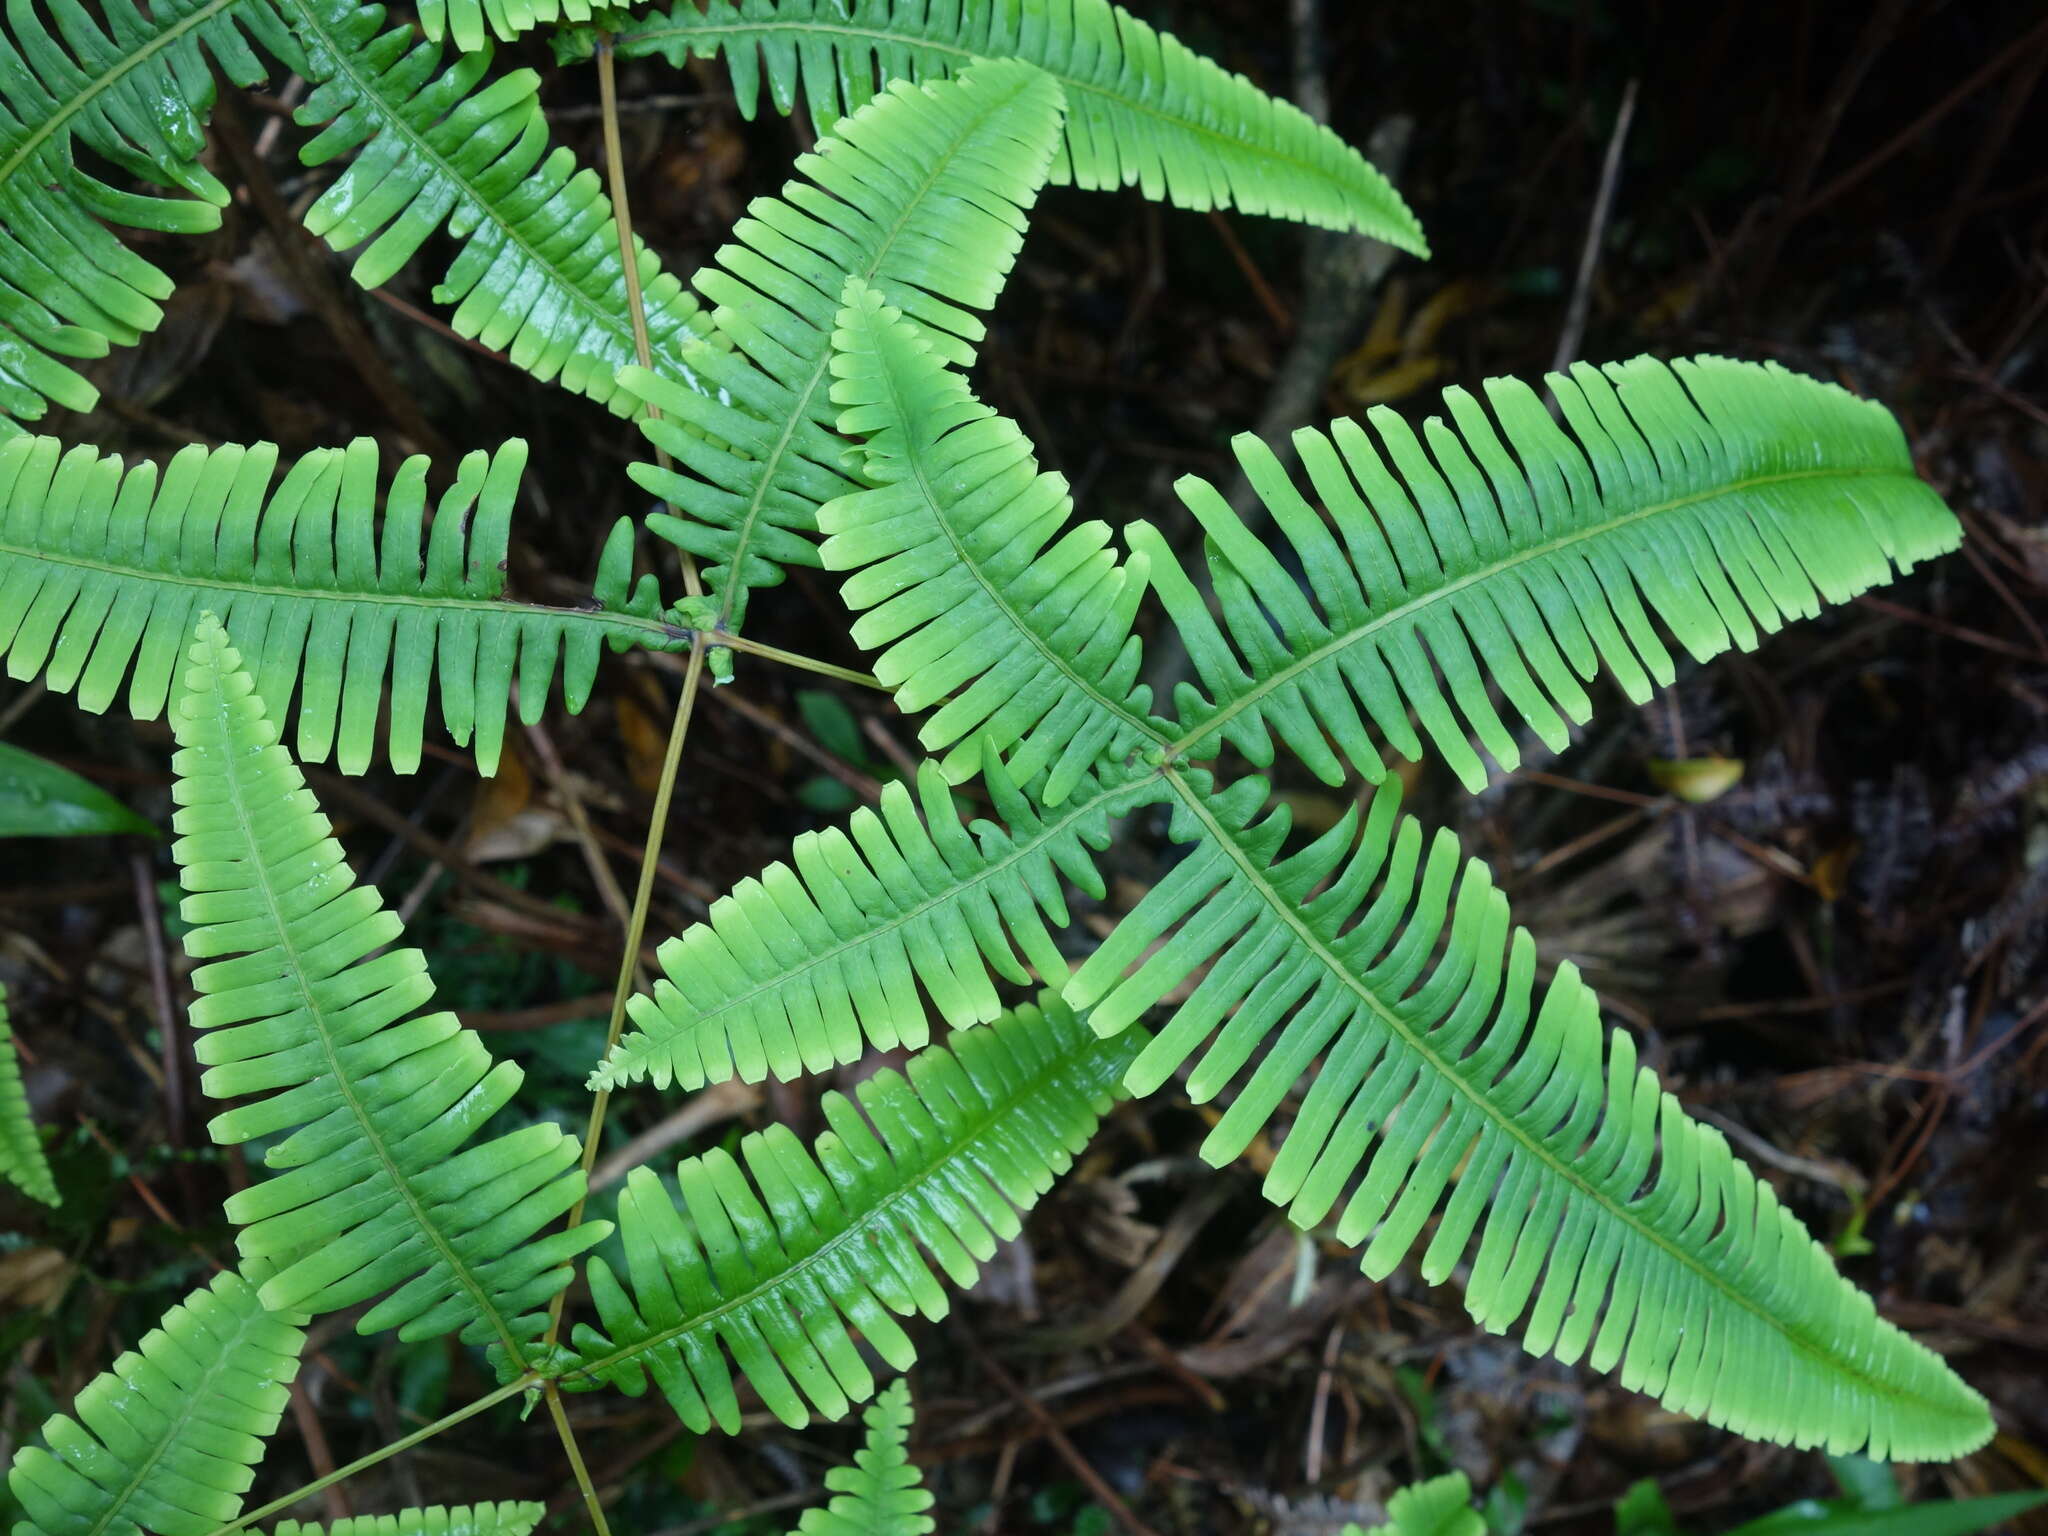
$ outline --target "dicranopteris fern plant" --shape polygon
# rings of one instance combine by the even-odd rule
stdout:
[[[148,331],[169,285],[109,229],[199,230],[228,195],[199,159],[215,82],[257,79],[263,50],[309,82],[302,159],[326,180],[304,217],[374,287],[445,233],[452,329],[636,420],[656,453],[633,477],[669,505],[646,524],[688,557],[682,601],[635,574],[631,524],[604,538],[585,604],[513,601],[506,566],[524,445],[471,453],[430,509],[422,459],[383,483],[367,442],[279,464],[265,444],[180,451],[159,469],[19,432],[0,447],[0,646],[11,676],[170,723],[193,1032],[215,1140],[260,1152],[261,1174],[225,1205],[241,1253],[15,1459],[22,1536],[221,1536],[294,1506],[242,1507],[311,1317],[354,1307],[359,1329],[480,1346],[500,1384],[429,1431],[519,1396],[545,1399],[596,1525],[605,1519],[561,1394],[655,1388],[692,1432],[737,1431],[754,1403],[795,1427],[872,1402],[870,1448],[805,1531],[929,1530],[903,1451],[908,1397],[885,1383],[1123,1100],[1169,1089],[1216,1108],[1201,1155],[1218,1166],[1263,1143],[1266,1197],[1383,1276],[1412,1254],[1487,1327],[1755,1438],[1914,1460],[1962,1455],[1992,1433],[1987,1405],[1931,1351],[1882,1319],[1763,1183],[1656,1081],[1568,962],[1549,973],[1482,864],[1401,811],[1394,760],[1433,757],[1475,789],[1533,739],[1560,749],[1609,684],[1638,701],[1677,673],[1950,550],[1959,535],[1883,408],[1779,368],[1713,359],[1628,362],[1462,391],[1418,429],[1388,410],[1295,435],[1299,473],[1250,437],[1235,454],[1275,532],[1264,537],[1201,479],[1178,487],[1201,541],[1202,580],[1159,528],[1084,520],[1019,428],[976,399],[968,373],[1045,181],[1276,215],[1424,250],[1418,224],[1381,176],[1325,129],[1102,0],[684,0],[666,15],[602,13],[561,51],[727,60],[742,111],[806,104],[823,137],[687,287],[632,238],[598,177],[549,144],[532,71],[494,71],[486,36],[589,15],[576,0],[434,0],[415,32],[349,0],[125,1],[12,9],[0,65],[0,407],[17,423],[94,399],[71,365]],[[813,833],[659,949],[661,977],[635,996],[627,964],[586,1139],[519,1115],[520,1074],[445,1010],[398,917],[354,873],[297,760],[417,767],[433,715],[491,773],[509,721],[585,703],[607,650],[689,650],[685,701],[715,653],[780,654],[740,634],[750,598],[796,564],[831,572],[880,685],[915,716],[929,760],[845,825]],[[585,1212],[609,1092],[801,1077],[885,1049],[904,1058],[818,1100],[813,1142],[777,1124],[627,1177],[603,1220]],[[1115,824],[1137,814],[1165,832],[1165,871],[1103,935],[1075,932],[1071,895],[1101,901]],[[526,1536],[535,1507],[479,1504],[339,1522],[329,1536]],[[1303,837],[1265,775],[1284,752],[1329,783],[1366,786],[1334,826]],[[1474,1520],[1463,1487],[1396,1499],[1393,1530],[1464,1529]],[[1161,699],[1142,681],[1146,625],[1176,629],[1193,676]],[[26,1182],[33,1142],[0,1057],[0,1147]],[[182,195],[141,198],[79,168],[79,150]],[[973,782],[988,812],[964,821],[955,792]],[[646,880],[623,947],[638,954]]]

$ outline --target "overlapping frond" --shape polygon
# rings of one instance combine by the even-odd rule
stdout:
[[[1742,645],[1956,546],[1960,525],[1915,472],[1902,431],[1884,408],[1781,368],[1705,357],[1668,366],[1648,357],[1549,377],[1568,432],[1521,382],[1496,378],[1484,386],[1499,425],[1461,388],[1444,392],[1451,423],[1433,417],[1418,435],[1384,407],[1368,413],[1385,455],[1355,421],[1294,434],[1320,513],[1258,438],[1236,440],[1239,460],[1292,549],[1308,590],[1206,482],[1188,476],[1178,490],[1205,530],[1221,625],[1149,527],[1130,529],[1207,692],[1183,686],[1176,701],[1185,751],[1210,757],[1228,741],[1261,765],[1271,761],[1273,733],[1326,781],[1342,782],[1343,758],[1376,780],[1382,771],[1379,740],[1412,760],[1424,750],[1409,716],[1471,789],[1485,783],[1467,728],[1504,769],[1520,757],[1489,681],[1516,717],[1556,750],[1593,709],[1582,683],[1604,665],[1635,702],[1674,676],[1658,620],[1695,659]]]
[[[473,747],[484,773],[494,772],[515,678],[524,719],[539,719],[558,668],[572,712],[587,700],[604,644],[676,648],[684,636],[664,622],[651,579],[632,588],[630,526],[621,521],[601,558],[593,609],[550,608],[503,601],[509,520],[526,454],[523,442],[466,457],[426,531],[425,458],[400,464],[378,525],[376,445],[368,439],[301,457],[272,488],[274,446],[181,449],[162,470],[24,435],[0,445],[0,645],[13,678],[40,676],[93,712],[109,707],[127,678],[129,709],[146,719],[162,710],[198,614],[214,612],[257,665],[259,691],[280,710],[297,692],[297,751],[311,761],[335,752],[344,771],[361,772],[371,760],[387,674],[390,680],[389,760],[403,772],[418,766],[431,683],[450,734]]]
[[[470,1145],[476,1133],[515,1094],[522,1075],[446,1012],[412,1016],[434,990],[418,949],[389,948],[403,927],[371,888],[354,886],[342,849],[286,751],[218,621],[202,617],[173,715],[177,844],[189,954],[203,962],[191,977],[200,997],[189,1013],[209,1095],[248,1100],[210,1122],[213,1138],[226,1145],[281,1135],[264,1156],[273,1174],[225,1202],[244,1254],[281,1265],[260,1292],[269,1307],[325,1312],[382,1296],[358,1324],[365,1333],[396,1326],[408,1340],[460,1329],[465,1340],[502,1344],[516,1359],[542,1321],[536,1312],[569,1280],[568,1261],[608,1231],[602,1222],[544,1235],[583,1191],[576,1140],[545,1122]]]
[[[389,1514],[350,1517],[324,1524],[285,1520],[278,1523],[270,1536],[528,1536],[545,1514],[545,1505],[532,1502],[507,1501],[466,1506],[413,1508]]]
[[[230,80],[244,85],[263,78],[264,67],[243,36],[244,27],[292,57],[268,11],[233,0],[112,0],[91,8],[77,0],[45,0],[47,17],[29,0],[10,0],[0,35],[0,437],[45,414],[49,403],[87,411],[98,392],[63,360],[97,358],[157,327],[173,285],[167,276],[122,240],[112,226],[166,233],[198,233],[215,229],[229,193],[200,162],[204,122],[216,92],[208,56]],[[158,198],[117,188],[77,163],[81,145],[126,172],[184,195]]]
[[[1019,58],[1055,76],[1067,96],[1070,116],[1051,178],[1090,190],[1138,185],[1147,196],[1197,210],[1228,207],[1365,233],[1419,254],[1428,250],[1418,222],[1383,176],[1342,140],[1291,104],[1266,93],[1104,0],[742,0],[679,0],[664,18],[614,18],[615,47],[625,55],[659,53],[677,65],[723,52],[743,115],[754,114],[764,78],[775,109],[790,112],[800,91],[820,129],[864,104],[889,80],[944,78],[979,59]]]
[[[0,1177],[4,1177],[32,1198],[53,1206],[62,1203],[37,1128],[32,1120],[12,1035],[4,985],[0,987]]]
[[[913,1415],[907,1383],[900,1378],[886,1387],[865,1413],[866,1442],[852,1466],[835,1468],[825,1473],[825,1487],[835,1495],[827,1505],[804,1513],[795,1536],[925,1536],[935,1528],[935,1521],[925,1513],[935,1501],[907,1456],[907,1438]]]
[[[444,225],[461,247],[433,299],[455,307],[448,321],[458,333],[500,351],[543,382],[556,381],[624,414],[638,403],[617,389],[617,372],[637,357],[612,206],[594,171],[579,168],[567,147],[550,149],[534,71],[520,68],[491,79],[486,47],[444,64],[442,49],[403,24],[383,30],[384,8],[345,0],[273,0],[305,51],[305,73],[317,86],[295,116],[303,125],[328,125],[301,152],[308,164],[321,165],[353,151],[356,157],[305,215],[306,226],[340,251],[363,245],[352,272],[365,288],[381,285]],[[686,384],[695,377],[685,355],[707,326],[695,301],[638,241],[635,248],[651,350],[658,373]]]
[[[14,1536],[195,1536],[203,1536],[237,1517],[267,1439],[279,1422],[306,1338],[298,1319],[265,1310],[252,1281],[226,1271],[168,1310],[158,1325],[78,1393],[70,1415],[55,1415],[42,1426],[43,1445],[24,1446],[13,1459],[7,1482],[29,1518],[14,1527]]]
[[[1038,808],[991,753],[984,776],[1002,825],[979,819],[962,826],[944,777],[929,761],[920,768],[916,799],[901,783],[886,786],[879,810],[858,809],[846,828],[799,835],[790,856],[713,904],[708,918],[659,948],[663,978],[628,1002],[633,1025],[591,1080],[597,1088],[644,1079],[691,1090],[733,1077],[789,1079],[854,1061],[868,1049],[919,1048],[928,1040],[927,996],[945,1024],[957,1029],[994,1019],[1001,1009],[993,979],[1051,984],[1065,980],[1068,968],[1051,935],[1068,922],[1061,876],[1099,900],[1104,891],[1090,855],[1108,844],[1110,819],[1159,794],[1157,782],[1125,775],[1113,783],[1096,782],[1051,813]]]
[[[830,1128],[810,1150],[782,1125],[746,1136],[737,1159],[721,1149],[685,1160],[678,1169],[679,1207],[648,1168],[633,1171],[618,1206],[631,1290],[597,1257],[587,1267],[603,1328],[578,1327],[581,1373],[638,1395],[651,1378],[691,1429],[739,1427],[735,1369],[785,1423],[800,1427],[815,1413],[834,1419],[874,1393],[875,1381],[849,1329],[896,1369],[908,1368],[915,1350],[897,1317],[945,1315],[948,1297],[933,1268],[964,1287],[1093,1134],[1140,1042],[1100,1039],[1050,996],[912,1057],[903,1076],[888,1069],[858,1085],[854,1100],[828,1092],[820,1108]]]
[[[985,327],[969,310],[991,306],[1021,244],[1025,212],[1036,198],[1057,140],[1062,103],[1056,83],[1025,64],[979,64],[950,83],[896,85],[820,139],[817,153],[801,157],[781,199],[756,199],[727,247],[692,279],[734,353],[697,359],[704,389],[691,389],[630,369],[626,386],[660,408],[664,419],[642,421],[643,432],[684,467],[680,474],[642,463],[632,470],[640,484],[674,504],[684,516],[652,515],[647,527],[709,562],[704,575],[727,628],[743,623],[747,589],[780,581],[783,564],[815,565],[816,510],[822,502],[856,488],[843,472],[847,444],[834,432],[828,375],[832,336],[846,278],[859,277],[921,321],[944,356],[964,364]]]
[[[1363,1532],[1356,1524],[1346,1526],[1340,1536],[1485,1536],[1486,1523],[1471,1503],[1471,1489],[1464,1472],[1454,1472],[1397,1490],[1386,1502],[1387,1521]]]
[[[864,441],[865,471],[875,488],[838,497],[819,511],[826,568],[853,572],[841,594],[859,617],[851,632],[860,645],[881,650],[874,669],[906,711],[941,705],[920,727],[919,739],[956,782],[979,770],[986,747],[1002,753],[1021,782],[1045,772],[1044,800],[1055,806],[1098,764],[1168,740],[1150,716],[1133,621],[1148,580],[1145,557],[1118,563],[1104,522],[1069,523],[1073,508],[1063,476],[1038,470],[1030,445],[1016,425],[977,401],[921,328],[857,279],[850,279],[834,339],[832,399],[841,406],[840,431]]]
[[[1243,1076],[1202,1152],[1218,1164],[1242,1152],[1299,1082],[1306,1086],[1264,1188],[1302,1226],[1320,1223],[1359,1177],[1335,1226],[1340,1242],[1366,1242],[1366,1272],[1384,1276],[1435,1222],[1420,1273],[1436,1284],[1469,1258],[1465,1303],[1483,1327],[1503,1332],[1519,1324],[1530,1351],[1619,1371],[1624,1385],[1750,1437],[1909,1459],[1947,1458],[1979,1445],[1992,1429],[1983,1401],[1928,1350],[1884,1321],[1714,1130],[1693,1122],[1638,1061],[1629,1035],[1602,1031],[1597,1000],[1565,963],[1537,1005],[1535,947],[1478,861],[1462,865],[1451,833],[1426,841],[1391,785],[1300,851],[1285,854],[1286,809],[1260,816],[1268,786],[1248,778],[1219,793],[1190,774],[1173,832],[1193,847],[1068,982],[1066,999],[1108,1032],[1138,1017],[1199,968],[1208,968],[1134,1065],[1127,1086],[1149,1092],[1191,1061],[1187,1091],[1204,1102]]]

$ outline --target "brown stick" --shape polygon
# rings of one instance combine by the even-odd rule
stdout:
[[[954,1328],[985,1373],[1032,1419],[1068,1466],[1103,1506],[1131,1536],[1158,1536],[1138,1517],[1085,1458],[1046,1408],[1011,1376],[956,1314]]]

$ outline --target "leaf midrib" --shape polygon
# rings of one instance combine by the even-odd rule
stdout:
[[[972,1121],[971,1129],[929,1155],[923,1167],[907,1183],[901,1184],[802,1259],[782,1269],[772,1277],[717,1306],[598,1358],[579,1362],[560,1374],[597,1376],[616,1365],[665,1346],[673,1340],[703,1328],[714,1327],[720,1319],[794,1285],[795,1281],[917,1194],[946,1167],[965,1154],[1018,1106],[1056,1082],[1069,1066],[1077,1066],[1085,1053],[1106,1046],[1082,1025],[1069,1049],[1054,1054],[1041,1072],[1029,1077],[1015,1092],[999,1097]]]
[[[780,435],[766,456],[756,462],[763,466],[738,529],[733,553],[726,562],[732,576],[720,607],[717,628],[726,628],[740,592],[745,590],[744,565],[752,535],[774,481],[775,472],[789,452],[799,426],[811,420],[810,408],[820,382],[826,377],[833,353],[832,338],[840,295],[822,296],[829,317],[823,326],[814,326],[819,344],[810,375],[793,407],[785,414]],[[858,274],[864,281],[874,280],[918,208],[970,138],[1029,88],[1030,78],[1023,79],[1016,90],[982,112],[970,129],[957,135],[943,158],[933,165],[913,195],[901,205],[901,211],[862,272],[842,274],[842,278]],[[837,201],[845,200],[827,191]]]
[[[235,813],[237,828],[249,849],[248,864],[277,936],[277,942],[336,1089],[389,1180],[411,1212],[414,1224],[440,1256],[454,1277],[470,1295],[480,1316],[496,1330],[510,1360],[523,1369],[525,1360],[510,1327],[481,1282],[441,1230],[391,1154],[340,1061],[323,1006],[307,979],[290,923],[286,919],[267,865],[249,830],[256,824],[238,771],[249,757],[229,750],[222,771]],[[224,688],[218,651],[209,663],[212,674],[211,694],[224,746],[232,747],[235,733]]]
[[[640,1031],[652,1044],[663,1047],[683,1035],[698,1032],[714,1020],[766,993],[778,992],[817,967],[835,962],[839,957],[904,928],[928,912],[952,904],[1064,835],[1074,824],[1100,808],[1111,807],[1110,814],[1120,814],[1123,808],[1111,805],[1120,798],[1147,793],[1148,778],[1103,789],[1085,801],[1064,803],[1056,820],[1042,821],[1028,840],[1015,844],[996,862],[930,896],[891,918],[822,950],[807,949],[807,958],[798,966],[779,969],[771,979],[759,982],[711,1009],[699,1013],[667,1035],[657,1038]],[[621,1082],[640,1081],[639,1076],[623,1079],[614,1076],[600,1086],[616,1088]],[[652,1069],[641,1059],[642,1075]]]
[[[115,1520],[123,1515],[129,1502],[143,1487],[154,1468],[169,1452],[182,1430],[209,1400],[213,1381],[223,1373],[232,1373],[237,1354],[254,1325],[272,1320],[273,1315],[258,1306],[239,1317],[233,1340],[215,1356],[204,1364],[200,1381],[191,1392],[182,1394],[183,1406],[174,1416],[174,1422],[158,1440],[147,1459],[140,1464],[112,1502],[86,1530],[82,1536],[101,1536]],[[142,1358],[149,1359],[145,1349]]]
[[[300,587],[235,581],[229,578],[160,572],[0,541],[0,560],[18,558],[48,565],[65,566],[126,581],[251,597],[442,612],[510,615],[520,622],[545,618],[569,624],[594,624],[602,630],[640,631],[670,643],[677,637],[674,628],[660,620],[612,610],[593,610],[524,603],[504,598],[457,597],[357,591],[353,589]]]
[[[1254,684],[1208,717],[1198,728],[1167,744],[1168,755],[1176,757],[1192,753],[1200,743],[1222,731],[1232,720],[1305,673],[1354,645],[1434,604],[1478,584],[1489,583],[1519,566],[1608,535],[1636,522],[1774,484],[1813,480],[1887,476],[1911,479],[1904,471],[1889,468],[1831,467],[1746,477],[1695,493],[1644,506],[1597,523],[1585,525],[1545,542],[1522,549],[1413,596],[1343,631]]]
[[[1542,1164],[1552,1176],[1568,1184],[1626,1228],[1641,1235],[1681,1267],[1694,1273],[1708,1288],[1759,1319],[1794,1348],[1816,1361],[1823,1370],[1851,1379],[1880,1400],[1907,1396],[1787,1327],[1766,1310],[1722,1280],[1708,1266],[1637,1218],[1635,1213],[1586,1180],[1486,1096],[1344,965],[1307,923],[1298,909],[1275,890],[1214,812],[1212,801],[1171,766],[1162,769],[1162,777],[1281,922],[1296,933],[1298,942],[1381,1019],[1385,1027],[1491,1122]],[[1955,1418],[1953,1411],[1931,1399],[1914,1397],[1933,1412]]]
[[[751,40],[777,32],[843,38],[855,44],[888,44],[924,50],[960,61],[954,69],[981,57],[965,47],[927,36],[912,36],[885,28],[859,27],[832,22],[764,20],[724,24],[654,26],[617,34],[614,40],[621,53],[630,53],[635,42],[652,47],[671,37],[687,41],[725,37]],[[1165,111],[1101,85],[1049,68],[1042,61],[1013,55],[1051,75],[1070,93],[1087,95],[1136,115],[1149,118],[1211,144],[1253,154],[1340,189],[1342,202],[1349,204],[1355,194],[1343,181],[1312,162],[1263,144],[1256,145],[1187,117]],[[1400,221],[1383,213],[1390,227]]]
[[[4,160],[0,160],[0,186],[10,180],[61,127],[84,112],[99,96],[190,31],[221,12],[241,4],[244,0],[208,0],[207,4],[151,38],[145,46],[122,56],[116,67],[97,76],[50,115]]]

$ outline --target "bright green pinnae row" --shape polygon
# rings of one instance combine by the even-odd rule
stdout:
[[[1050,997],[913,1055],[903,1075],[885,1070],[859,1084],[853,1099],[828,1092],[819,1106],[830,1129],[809,1150],[781,1125],[745,1137],[737,1159],[721,1149],[685,1160],[677,1170],[680,1208],[649,1169],[631,1173],[617,1213],[629,1272],[624,1282],[598,1257],[587,1268],[603,1329],[578,1327],[576,1371],[639,1395],[651,1379],[691,1429],[738,1430],[737,1369],[783,1422],[801,1428],[813,1413],[834,1419],[874,1393],[875,1382],[850,1330],[896,1369],[908,1368],[916,1350],[897,1318],[945,1316],[947,1296],[933,1269],[965,1287],[1093,1134],[1141,1040],[1098,1041],[1070,1011]]]
[[[273,1174],[228,1199],[243,1254],[281,1266],[260,1290],[266,1307],[324,1312],[376,1300],[357,1325],[364,1333],[395,1326],[404,1340],[449,1333],[502,1346],[515,1361],[543,1328],[540,1310],[570,1279],[569,1261],[608,1232],[604,1222],[544,1234],[583,1194],[578,1142],[547,1121],[476,1143],[474,1137],[516,1094],[522,1075],[446,1012],[415,1015],[434,990],[418,949],[390,948],[403,926],[372,889],[355,886],[343,854],[218,620],[202,616],[174,708],[176,845],[198,1001],[189,1012],[206,1092],[240,1102],[215,1117],[208,1130],[222,1145],[276,1137],[264,1156]]]
[[[1369,235],[1420,255],[1428,251],[1419,223],[1384,177],[1327,127],[1104,0],[726,0],[679,0],[665,17],[601,17],[621,55],[660,54],[679,67],[690,58],[724,54],[743,114],[754,114],[764,79],[776,110],[791,112],[800,90],[820,130],[859,108],[892,80],[946,78],[980,59],[1018,58],[1051,74],[1066,95],[1070,117],[1051,179],[1090,190],[1138,185],[1148,197],[1196,210],[1230,207]],[[565,52],[588,52],[595,39],[589,31],[570,37]]]
[[[0,1174],[34,1199],[56,1207],[61,1201],[39,1134],[32,1118],[12,1036],[4,986],[0,986]]]
[[[539,720],[559,669],[569,710],[583,708],[605,647],[681,648],[687,635],[665,621],[651,578],[633,584],[631,527],[623,520],[611,531],[588,610],[519,604],[504,599],[510,516],[526,454],[522,441],[466,456],[427,529],[426,458],[402,461],[378,512],[378,451],[371,439],[301,457],[273,484],[274,446],[181,449],[161,471],[44,438],[19,437],[0,445],[0,649],[14,678],[38,677],[94,712],[108,708],[127,680],[128,707],[139,718],[155,718],[171,695],[177,661],[201,612],[215,613],[257,664],[258,690],[280,710],[297,694],[297,751],[315,762],[334,752],[344,772],[362,772],[372,758],[389,677],[389,761],[407,773],[420,763],[430,687],[438,685],[440,715],[457,743],[473,744],[482,772],[494,773],[516,682],[524,721]]]
[[[42,1425],[42,1445],[26,1445],[13,1457],[7,1484],[28,1517],[12,1529],[18,1536],[201,1536],[238,1515],[266,1441],[278,1426],[305,1341],[302,1319],[270,1312],[259,1301],[254,1279],[267,1271],[257,1265],[248,1279],[233,1271],[222,1273],[168,1310],[155,1328],[76,1394],[70,1414],[55,1415]]]

